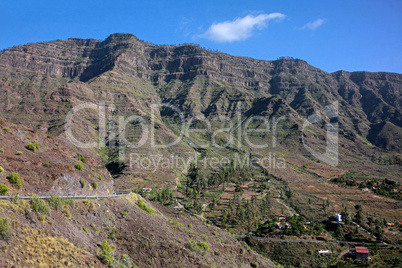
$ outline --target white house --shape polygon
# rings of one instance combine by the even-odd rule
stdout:
[[[342,222],[342,218],[341,214],[335,214],[334,217],[335,220],[339,222]]]

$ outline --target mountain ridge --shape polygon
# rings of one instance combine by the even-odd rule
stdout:
[[[288,132],[295,128],[300,132],[303,119],[337,100],[340,106],[339,126],[342,136],[354,142],[371,143],[386,150],[391,149],[397,153],[402,152],[402,146],[396,141],[402,125],[402,75],[397,73],[373,72],[350,72],[340,71],[328,73],[310,65],[305,60],[284,58],[273,61],[257,60],[245,57],[233,56],[219,52],[202,49],[199,45],[187,44],[177,46],[155,45],[140,40],[132,34],[112,34],[103,41],[76,38],[19,46],[0,52],[0,73],[2,78],[0,86],[4,114],[7,119],[15,121],[32,109],[39,113],[50,111],[59,115],[59,119],[32,119],[33,129],[46,128],[58,135],[63,131],[62,115],[74,106],[84,100],[92,102],[111,101],[118,107],[126,107],[150,121],[150,105],[157,103],[166,103],[175,106],[183,112],[186,119],[196,116],[204,116],[208,118],[223,115],[234,118],[237,102],[242,102],[243,114],[249,117],[258,114],[262,110],[254,105],[262,105],[266,107],[265,115],[289,115],[287,124],[284,131]],[[169,112],[165,110],[157,111],[156,117],[162,122]],[[266,105],[276,96],[276,106]],[[177,135],[167,128],[171,140]],[[281,142],[286,143],[284,136]]]

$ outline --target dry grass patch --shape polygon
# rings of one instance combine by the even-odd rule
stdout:
[[[18,230],[16,237],[7,253],[8,254],[13,265],[24,267],[68,267],[72,266],[77,267],[85,267],[88,265],[82,261],[84,257],[91,255],[90,253],[77,247],[71,242],[64,238],[49,236],[38,230],[29,228],[25,226]]]

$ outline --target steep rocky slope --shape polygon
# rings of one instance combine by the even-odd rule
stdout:
[[[19,196],[53,196],[51,200],[19,200],[16,196],[15,200],[0,200],[0,267],[28,267],[38,265],[76,267],[172,267],[182,266],[187,267],[232,267],[236,266],[251,267],[257,263],[263,267],[275,267],[271,261],[246,248],[229,234],[195,217],[166,208],[158,204],[145,202],[149,210],[143,211],[137,203],[143,198],[133,193],[130,197],[98,199],[59,199],[57,195],[86,196],[106,196],[113,193],[114,189],[112,178],[97,156],[93,157],[76,150],[65,147],[56,138],[13,124],[0,118],[0,185],[4,184],[10,189],[0,195]],[[101,243],[106,239],[113,248],[110,261],[106,261],[102,253]],[[15,171],[21,176],[21,187],[11,183],[10,176]],[[27,144],[36,143],[40,145],[35,152],[28,149]],[[82,170],[75,167],[78,162],[84,166]],[[207,247],[199,248],[202,241]]]
[[[0,217],[9,219],[10,226],[6,235],[0,235],[0,263],[2,267],[28,266],[40,264],[50,266],[99,267],[179,267],[239,267],[252,267],[258,262],[259,267],[276,267],[271,261],[246,248],[232,236],[221,230],[186,214],[176,212],[154,204],[148,206],[153,210],[152,214],[143,211],[135,204],[139,198],[135,193],[132,197],[100,200],[77,200],[58,209],[51,209],[49,215],[41,212],[35,212],[27,201],[0,201],[1,210]],[[112,258],[109,266],[102,256],[101,244],[106,239],[112,247]],[[204,242],[207,247],[201,249],[191,244],[192,241],[196,243]]]
[[[18,192],[21,195],[104,195],[113,194],[113,181],[111,176],[98,157],[94,157],[85,154],[80,151],[69,149],[58,142],[56,138],[44,134],[22,126],[17,126],[1,118],[0,119],[0,166],[4,169],[0,174],[0,183],[6,184],[10,190],[6,195],[14,195]],[[21,177],[22,183],[21,189],[17,189],[10,183],[9,176],[14,172],[18,173]],[[34,151],[28,149],[28,145],[36,142],[40,147]],[[79,163],[83,166],[81,171],[75,167]],[[93,187],[96,182],[96,189]]]
[[[106,117],[115,123],[105,128],[107,149],[102,151],[112,173],[148,180],[146,174],[119,165],[117,145],[124,152],[126,163],[130,153],[149,154],[151,145],[149,135],[143,147],[135,148],[144,133],[143,126],[150,127],[151,122],[155,123],[154,132],[156,144],[166,144],[180,137],[179,115],[167,106],[159,106],[152,110],[152,104],[169,104],[178,108],[186,121],[195,116],[205,117],[212,121],[212,130],[221,129],[226,123],[215,118],[225,116],[234,122],[233,129],[244,129],[244,123],[252,117],[262,115],[271,120],[284,116],[277,131],[277,147],[283,152],[292,151],[302,156],[308,154],[300,142],[301,135],[319,150],[325,150],[325,121],[314,125],[309,132],[302,134],[304,120],[316,111],[324,111],[325,106],[337,101],[339,105],[338,123],[341,143],[346,145],[339,165],[354,163],[353,156],[357,154],[369,157],[400,153],[402,148],[399,142],[402,116],[401,103],[402,75],[394,73],[345,72],[341,71],[331,74],[316,68],[299,59],[282,58],[275,61],[265,61],[233,56],[203,49],[197,45],[187,44],[179,46],[159,46],[144,42],[130,34],[113,34],[103,41],[75,39],[60,40],[16,47],[0,52],[0,92],[2,116],[16,123],[24,123],[34,129],[41,129],[56,136],[64,134],[66,113],[82,102],[105,105]],[[100,130],[97,111],[92,110],[75,117],[74,131],[81,141],[96,141]],[[211,133],[203,136],[192,136],[167,149],[154,148],[152,152],[167,157],[173,153],[181,155],[200,151],[192,145],[192,139],[200,143],[211,140]],[[279,149],[253,150],[249,146],[241,147],[235,146],[240,138],[236,136],[233,143],[224,149],[214,148],[203,152],[221,155],[227,155],[234,151],[249,152],[263,155]],[[119,127],[118,115],[126,117],[139,115],[142,120],[129,122],[125,134]],[[175,179],[171,169],[158,169],[169,182]],[[254,140],[263,143],[272,142],[272,136],[257,136]],[[219,135],[223,143],[231,138],[226,132]],[[238,102],[241,102],[241,121],[237,121]],[[252,124],[252,128],[262,128],[261,123]]]

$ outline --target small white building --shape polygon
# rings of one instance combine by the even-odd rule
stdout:
[[[341,214],[335,214],[334,217],[335,221],[342,222],[342,218]]]
[[[318,250],[318,253],[321,254],[328,254],[332,252],[329,250]]]

